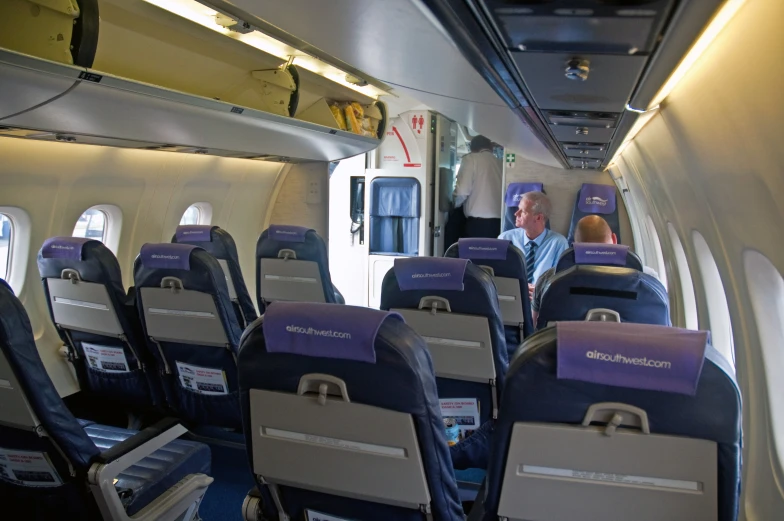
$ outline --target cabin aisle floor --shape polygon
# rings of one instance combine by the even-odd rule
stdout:
[[[247,459],[246,453],[244,449],[228,447],[214,444],[209,444],[212,455],[212,468],[211,475],[214,479],[207,492],[200,506],[199,512],[201,517],[204,521],[243,521],[241,509],[245,497],[250,489],[254,486]]]

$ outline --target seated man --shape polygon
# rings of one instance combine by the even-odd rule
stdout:
[[[595,215],[589,215],[578,221],[575,233],[575,243],[617,244],[617,236],[612,231],[608,223],[601,216]],[[533,321],[535,325],[537,321],[544,289],[548,280],[554,276],[558,259],[556,259],[554,265],[543,273],[536,282],[535,287],[531,301]],[[643,266],[643,272],[654,277],[658,280],[658,272],[647,266]]]
[[[524,253],[529,290],[529,297],[533,296],[534,286],[545,271],[555,267],[561,254],[568,248],[568,241],[560,234],[545,227],[551,213],[552,205],[548,197],[541,192],[528,192],[522,196],[515,217],[515,229],[504,232],[498,238],[509,240]]]

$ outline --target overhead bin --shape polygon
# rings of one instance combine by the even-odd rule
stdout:
[[[153,143],[151,148],[278,161],[336,160],[374,149],[385,134],[386,107],[377,97],[386,92],[362,78],[342,72],[322,57],[317,58],[264,34],[251,25],[194,0],[181,0],[176,3],[150,0],[7,0],[0,3],[0,126],[72,134],[78,143],[98,139]]]
[[[615,131],[615,128],[601,128],[585,126],[557,125],[550,125],[550,128],[558,141],[563,142],[572,142],[577,141],[595,143],[609,143]]]
[[[538,106],[543,109],[610,112],[622,112],[648,58],[643,56],[558,53],[512,52],[512,55],[526,81],[528,87]]]

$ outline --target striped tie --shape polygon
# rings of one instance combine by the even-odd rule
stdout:
[[[529,284],[533,283],[535,256],[535,250],[537,245],[534,241],[530,241],[527,245],[527,251],[525,256],[525,260],[527,275],[527,281]]]

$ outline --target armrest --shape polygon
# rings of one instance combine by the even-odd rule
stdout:
[[[139,448],[169,430],[179,426],[179,421],[175,418],[165,418],[155,424],[141,431],[129,438],[100,453],[96,462],[103,464],[109,464],[128,454],[132,451]]]
[[[476,497],[476,499],[470,511],[467,516],[466,521],[482,521],[485,515],[484,502],[487,491],[487,478],[485,478],[481,485]]]

